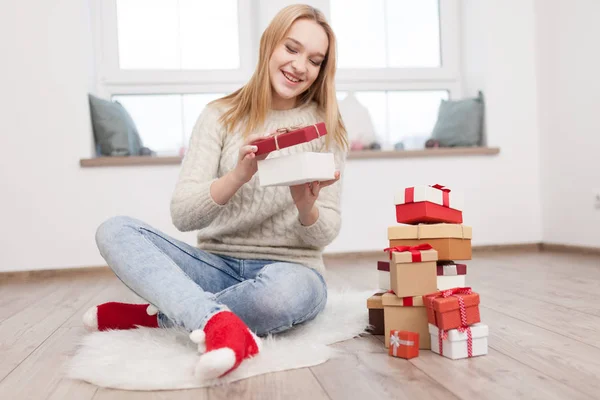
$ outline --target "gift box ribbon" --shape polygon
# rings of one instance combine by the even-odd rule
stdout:
[[[423,300],[423,296],[415,296],[411,297],[402,297],[402,305],[400,306],[407,307],[418,306],[422,306],[424,305]],[[393,290],[389,290],[386,292],[392,294],[396,295],[396,294]]]
[[[269,137],[273,137],[274,139],[276,150],[280,150],[280,146],[278,140],[279,135],[282,134],[288,133],[299,129],[303,127],[301,126],[289,126],[291,127],[286,127],[277,129],[275,132],[267,136],[267,138]],[[317,138],[321,138],[321,135],[318,128],[317,124],[313,124],[312,126],[314,127],[317,137]]]
[[[392,252],[410,252],[412,256],[412,262],[421,262],[422,258],[421,251],[424,250],[431,250],[432,246],[426,243],[415,246],[398,246],[384,249],[384,251],[389,252],[390,261],[392,258]]]
[[[467,332],[467,348],[468,358],[472,357],[472,335],[471,328],[467,325],[466,308],[464,304],[464,299],[461,295],[467,294],[472,294],[472,290],[469,286],[464,288],[455,288],[446,290],[441,293],[441,297],[445,298],[452,297],[457,297],[459,303],[459,307],[461,322],[461,326],[457,330],[462,333]],[[443,340],[447,338],[447,331],[444,331],[438,328],[438,338],[440,353],[440,355],[443,355]]]
[[[414,341],[400,339],[397,332],[390,337],[390,343],[393,347],[393,355],[397,357],[397,353],[399,346],[403,345],[406,346],[412,346],[414,345]]]
[[[463,334],[466,330],[467,336],[467,352],[468,358],[473,357],[473,345],[472,332],[470,326],[460,327],[457,330]],[[443,331],[445,330],[438,329],[438,334],[439,354],[443,357],[443,341],[448,338],[448,331]]]
[[[442,195],[443,199],[442,204],[445,207],[450,207],[450,202],[449,193],[452,191],[442,185],[437,184],[429,186],[433,188],[442,191]],[[414,203],[414,187],[405,188],[405,204]]]

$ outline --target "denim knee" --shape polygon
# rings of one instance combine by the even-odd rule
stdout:
[[[268,319],[273,322],[270,327],[265,327],[266,333],[275,333],[285,331],[293,326],[310,320],[316,317],[325,307],[327,299],[327,287],[322,277],[314,270],[298,264],[282,263],[275,263],[267,266],[257,275],[257,280],[264,280],[273,281],[274,285],[267,285],[273,288],[270,298],[264,300],[261,305],[265,314],[270,314]]]

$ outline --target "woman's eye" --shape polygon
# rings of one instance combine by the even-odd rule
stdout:
[[[317,67],[321,65],[321,62],[317,62],[312,60],[309,61],[314,65],[317,66]]]
[[[296,54],[297,52],[297,51],[286,45],[285,48],[286,46],[287,51],[293,54]]]

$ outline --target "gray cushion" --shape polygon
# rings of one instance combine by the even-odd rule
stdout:
[[[482,145],[482,137],[484,106],[483,96],[480,91],[478,97],[458,100],[442,100],[439,108],[437,121],[432,133],[432,139],[439,141],[440,147],[463,147],[478,146]]]
[[[104,156],[118,156],[139,155],[143,145],[135,124],[130,115],[120,103],[103,100],[90,94],[89,100],[94,136],[98,153]]]

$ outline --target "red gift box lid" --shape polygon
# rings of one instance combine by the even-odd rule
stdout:
[[[288,128],[279,129],[277,132],[270,136],[256,141],[250,144],[256,145],[258,148],[256,155],[266,154],[271,152],[303,143],[306,143],[319,138],[327,134],[327,130],[324,121],[316,124],[297,129],[291,130]]]

